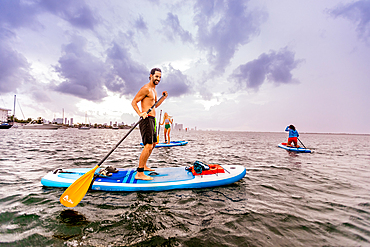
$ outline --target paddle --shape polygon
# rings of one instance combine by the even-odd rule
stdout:
[[[159,122],[158,126],[157,141],[157,143],[159,143],[160,131],[160,125],[161,117],[162,109],[160,112],[160,118],[158,124]]]
[[[60,200],[61,204],[67,207],[75,207],[83,198],[87,192],[94,176],[94,174],[97,169],[108,157],[122,142],[135,128],[142,120],[144,118],[140,117],[140,119],[126,134],[110,151],[93,169],[83,175],[79,178],[65,190],[65,192],[61,195]],[[157,104],[165,95],[164,93],[159,100],[146,112],[148,114]]]
[[[297,138],[301,144],[302,144],[305,149],[307,149],[303,143],[302,143],[298,137]]]

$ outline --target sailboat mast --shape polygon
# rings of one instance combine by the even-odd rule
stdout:
[[[16,100],[16,95],[14,95],[14,103],[13,116],[13,124],[14,126],[15,118],[15,114]]]

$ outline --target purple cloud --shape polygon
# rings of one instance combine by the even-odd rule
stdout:
[[[194,41],[190,32],[184,30],[180,24],[180,22],[177,15],[171,14],[173,13],[168,13],[166,19],[162,21],[162,23],[164,27],[163,29],[166,35],[165,35],[169,40],[174,41],[176,37],[179,37],[183,43],[190,42]]]
[[[10,44],[10,40],[15,37],[15,33],[5,28],[0,28],[0,91],[5,93],[10,92],[16,92],[19,87],[25,83],[34,82],[34,78],[29,74],[30,65],[25,57],[20,53],[12,48]]]
[[[17,88],[27,82],[34,81],[32,76],[29,74],[30,66],[26,59],[23,55],[9,47],[5,42],[0,41],[0,92],[15,92]]]
[[[135,20],[134,25],[135,29],[142,32],[146,33],[148,30],[147,23],[145,22],[143,17],[141,16],[139,16],[139,18]]]
[[[187,76],[185,75],[179,70],[174,69],[170,64],[168,68],[163,68],[162,71],[162,79],[157,88],[158,88],[158,94],[159,94],[163,91],[167,91],[171,97],[176,97],[190,92],[190,81],[189,81]]]
[[[149,81],[149,75],[150,71],[143,65],[138,63],[132,59],[127,49],[123,47],[116,43],[113,43],[111,48],[107,52],[107,63],[112,64],[112,74],[114,75],[114,79],[105,83],[108,89],[114,92],[119,92],[125,95],[135,95],[142,86]]]
[[[200,48],[206,50],[208,53],[208,60],[213,66],[215,71],[220,73],[224,72],[225,68],[230,62],[236,51],[240,46],[250,42],[251,37],[258,34],[260,25],[266,18],[266,14],[259,11],[250,11],[247,7],[248,0],[235,0],[213,1],[208,1],[198,0],[195,5],[195,11],[196,13],[195,22],[198,27],[198,44]]]
[[[72,26],[85,29],[87,28],[92,29],[98,23],[98,19],[94,15],[90,8],[82,0],[78,1],[74,0],[52,1],[43,0],[37,1],[3,0],[0,6],[0,92],[7,92],[15,91],[26,82],[30,82],[35,83],[34,78],[29,74],[30,66],[24,55],[13,49],[11,44],[13,39],[17,37],[16,30],[20,28],[29,28],[37,30],[43,27],[36,17],[41,14],[46,12],[54,14],[69,22]],[[64,63],[65,59],[72,61],[67,55],[60,59],[61,65],[59,68],[59,72],[68,78],[69,76],[66,69],[69,65]],[[67,82],[63,82],[58,89],[67,92],[70,89],[64,88]],[[80,91],[80,95],[85,95],[82,88],[75,88],[75,92]],[[83,86],[79,84],[73,84],[74,87]],[[95,100],[98,95],[92,96]],[[81,61],[79,65],[84,64]],[[79,63],[76,59],[74,62]]]
[[[279,52],[271,51],[268,54],[264,53],[257,57],[259,58],[245,64],[241,65],[236,69],[233,72],[230,77],[231,80],[233,80],[243,88],[245,87],[257,90],[266,80],[278,85],[281,84],[285,84],[297,82],[298,81],[293,79],[291,71],[297,67],[302,60],[295,60],[295,54],[286,48],[279,50]]]
[[[55,66],[56,71],[59,72],[60,76],[65,79],[62,83],[54,87],[54,90],[64,93],[74,95],[78,97],[94,101],[98,101],[107,96],[106,90],[103,87],[106,81],[111,78],[107,74],[108,70],[106,64],[86,51],[87,40],[82,37],[75,37],[73,42],[63,47],[63,55],[59,60],[59,65]]]
[[[47,12],[51,13],[63,19],[71,24],[72,26],[84,29],[93,29],[98,23],[99,18],[96,15],[83,0],[72,0],[54,1],[44,0],[34,1],[6,0],[1,1],[0,16],[0,24],[6,24],[10,27],[16,28],[25,27],[32,28],[43,25],[37,20],[38,15]]]
[[[98,23],[98,17],[85,2],[84,0],[68,0],[58,1],[40,0],[39,2],[40,8],[47,10],[47,11],[56,15],[68,22],[73,26],[78,28],[87,29],[93,29]]]
[[[0,25],[4,27],[12,28],[27,27],[33,27],[36,25],[41,25],[36,18],[37,15],[40,11],[37,4],[30,2],[29,4],[25,4],[24,1],[16,0],[2,0],[0,7]]]
[[[362,0],[344,5],[341,5],[329,11],[330,14],[335,17],[343,17],[348,19],[352,21],[357,25],[356,30],[360,38],[366,39],[370,38],[370,1],[366,0]]]

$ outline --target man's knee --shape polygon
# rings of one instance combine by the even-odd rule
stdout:
[[[144,147],[144,148],[149,150],[153,149],[153,144],[146,144]]]

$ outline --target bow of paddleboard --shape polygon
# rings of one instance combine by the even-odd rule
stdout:
[[[98,168],[95,175],[97,176],[94,181],[91,187],[92,190],[111,191],[124,191],[128,192],[137,191],[161,191],[179,189],[187,189],[204,188],[220,186],[231,184],[240,180],[246,175],[246,170],[243,166],[235,165],[219,165],[215,168],[212,168],[199,174],[194,173],[194,171],[190,171],[184,166],[178,167],[160,168],[156,168],[155,172],[145,171],[145,174],[154,178],[155,179],[147,181],[135,179],[136,169],[116,169],[119,171],[109,176],[100,177],[98,173],[101,168]],[[41,185],[49,187],[68,187],[82,175],[91,170],[91,168],[75,168],[71,169],[60,169],[47,173],[41,180]]]
[[[172,141],[169,143],[157,143],[155,147],[155,148],[164,147],[170,147],[179,146],[183,146],[189,143],[186,141]],[[143,143],[140,143],[141,146],[143,146]]]
[[[310,149],[299,147],[298,148],[294,147],[289,147],[285,144],[287,143],[282,143],[277,146],[279,147],[286,150],[296,152],[307,153],[311,153],[312,151]]]

